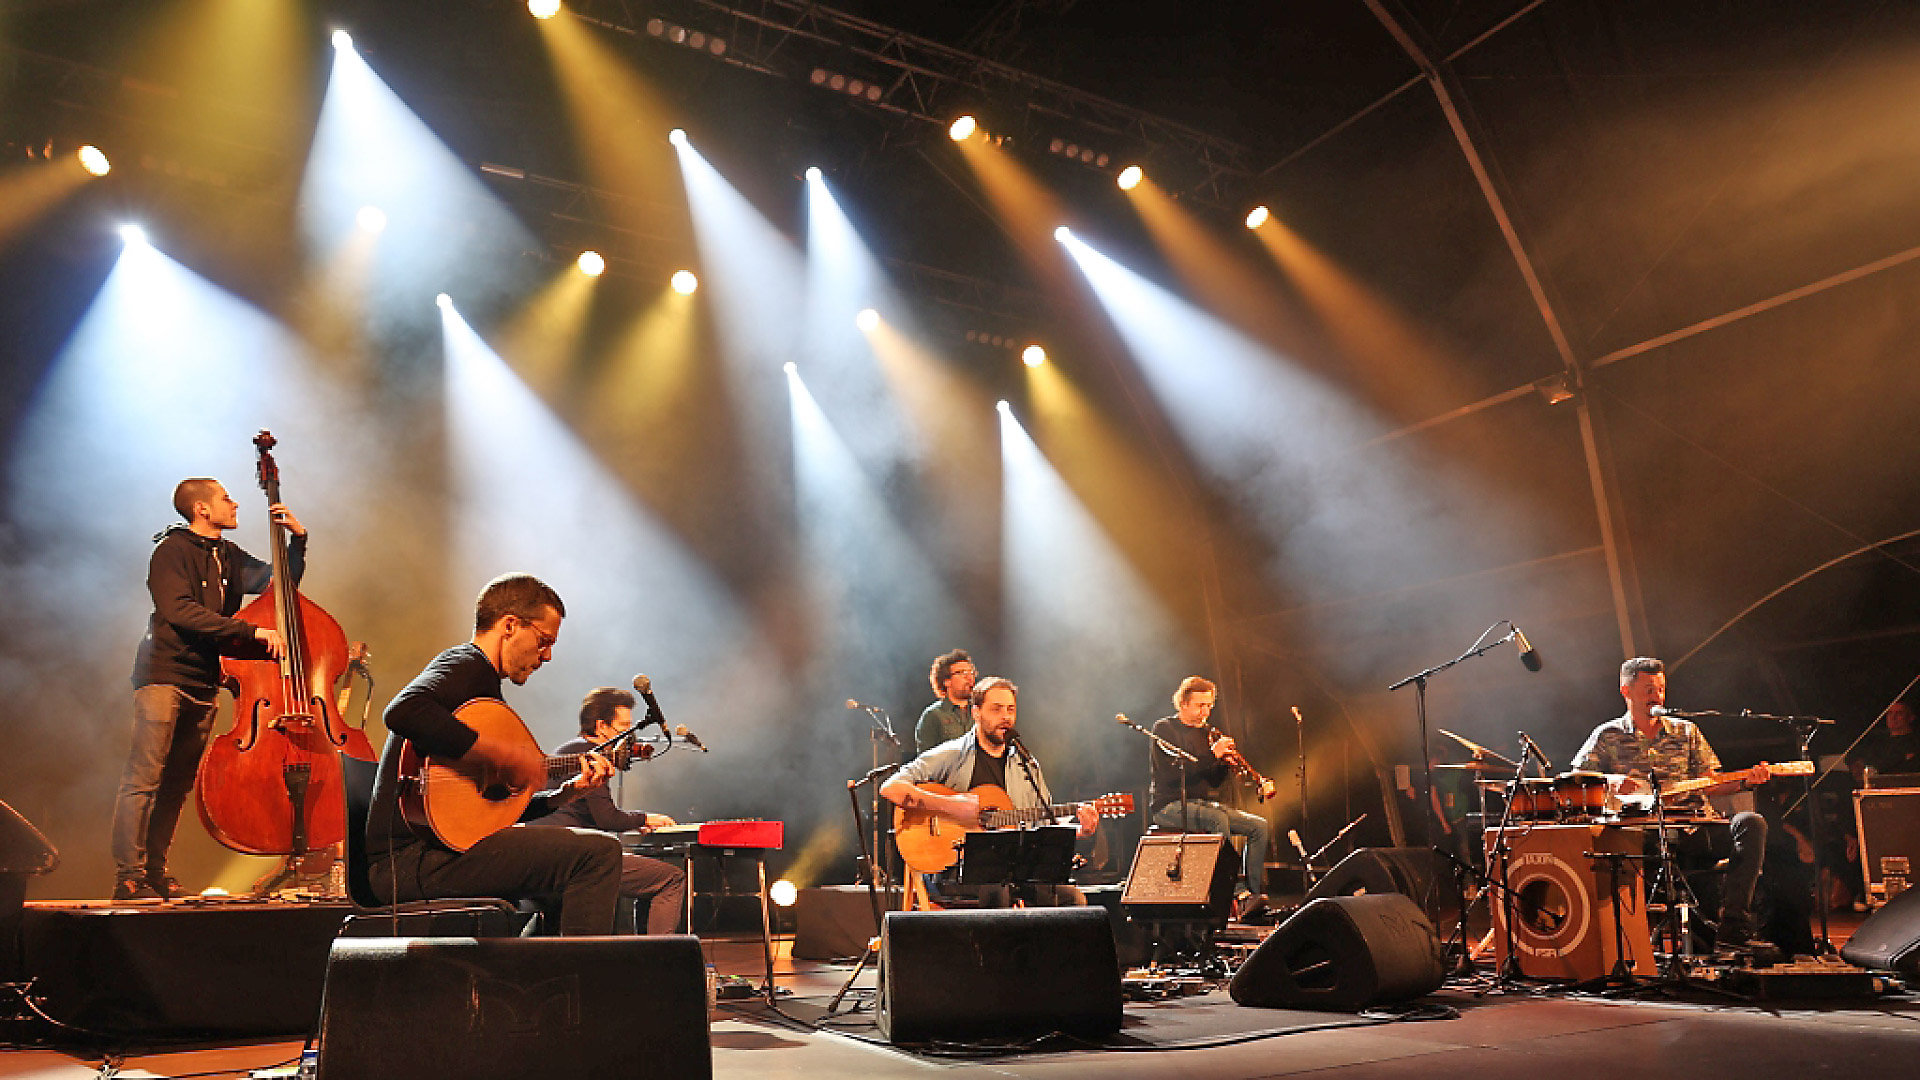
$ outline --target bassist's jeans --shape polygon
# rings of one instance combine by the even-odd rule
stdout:
[[[1250,892],[1265,894],[1265,869],[1269,845],[1269,825],[1264,817],[1229,807],[1211,800],[1188,800],[1184,827],[1190,832],[1245,836],[1246,840],[1243,855],[1243,872]],[[1178,830],[1182,828],[1182,803],[1176,800],[1161,806],[1153,818],[1153,824],[1166,829]]]
[[[153,684],[135,689],[133,735],[128,761],[117,793],[112,821],[111,848],[118,879],[156,879],[165,873],[169,850],[187,794],[191,791],[215,711],[213,691],[206,691],[209,700],[202,703],[177,686]]]
[[[622,846],[614,835],[593,830],[565,828],[528,828],[515,826],[491,834],[461,853],[426,843],[397,841],[388,858],[375,858],[368,866],[369,885],[382,903],[458,897],[496,897],[512,900],[532,899],[548,909],[558,906],[558,932],[564,936],[612,934],[621,885]]]

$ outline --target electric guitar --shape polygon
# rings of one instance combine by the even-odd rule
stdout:
[[[927,807],[895,807],[896,845],[909,872],[934,875],[954,865],[958,859],[958,849],[967,833],[1004,828],[1077,815],[1079,803],[1059,804],[1023,809],[1015,808],[1006,790],[991,784],[970,789],[979,799],[983,812],[981,826],[971,826],[937,814]],[[1110,793],[1089,802],[1102,818],[1131,814],[1135,808],[1132,792]],[[958,794],[947,787],[932,783],[916,785],[925,792],[942,795]]]
[[[1747,770],[1725,773],[1711,773],[1707,776],[1670,783],[1661,788],[1658,796],[1665,802],[1676,801],[1682,797],[1724,783],[1739,780]],[[1812,761],[1801,760],[1778,763],[1761,763],[1759,767],[1767,770],[1769,777],[1814,775],[1815,765]],[[1650,790],[1617,795],[1623,814],[1648,814],[1652,812],[1654,795]]]

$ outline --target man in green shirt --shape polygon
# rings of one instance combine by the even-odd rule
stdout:
[[[929,676],[931,686],[938,699],[924,710],[915,727],[916,752],[924,754],[934,747],[958,737],[972,728],[973,724],[969,701],[977,676],[977,669],[965,649],[955,649],[936,658],[933,662]]]

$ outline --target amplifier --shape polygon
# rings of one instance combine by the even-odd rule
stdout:
[[[1879,907],[1915,883],[1914,869],[1920,866],[1920,788],[1865,789],[1854,792],[1856,823],[1860,840],[1860,855],[1868,905]]]

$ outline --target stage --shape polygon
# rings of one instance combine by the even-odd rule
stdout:
[[[874,976],[864,973],[847,1000],[863,1002],[814,1028],[851,965],[792,960],[789,939],[780,940],[777,964],[782,1016],[768,1009],[763,999],[721,1003],[712,1025],[713,1066],[716,1077],[908,1077],[957,1068],[1000,1077],[1132,1077],[1245,1078],[1296,1075],[1337,1068],[1345,1080],[1446,1076],[1520,1080],[1598,1076],[1745,1080],[1759,1067],[1780,1076],[1821,1074],[1900,1075],[1920,1053],[1920,1001],[1909,995],[1821,1005],[1715,1003],[1708,999],[1628,1001],[1558,993],[1536,983],[1493,994],[1470,982],[1457,982],[1418,1003],[1413,1015],[1443,1018],[1407,1020],[1238,1007],[1221,990],[1198,996],[1126,1004],[1122,1033],[1101,1047],[1049,1044],[1024,1052],[907,1053],[882,1042],[865,1001]],[[193,1045],[187,1048],[130,1050],[118,1059],[50,1049],[19,1050],[0,1055],[0,1076],[55,1080],[103,1075],[103,1065],[116,1064],[118,1076],[246,1075],[299,1057],[300,1040]],[[761,962],[757,940],[706,941],[708,955],[722,972],[758,980]]]

